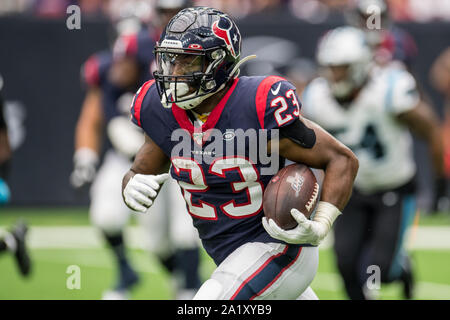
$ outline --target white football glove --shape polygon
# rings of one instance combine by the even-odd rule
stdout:
[[[70,177],[70,181],[73,187],[79,188],[88,183],[91,183],[95,177],[97,165],[99,160],[97,153],[93,150],[89,148],[79,148],[75,153],[73,158],[74,164],[74,169]]]
[[[154,201],[158,193],[157,191],[164,182],[169,178],[169,174],[165,173],[166,174],[154,175],[135,174],[128,182],[123,192],[123,196],[124,200],[128,207],[134,210],[139,212],[144,213],[150,208]]]
[[[334,221],[342,213],[335,206],[328,202],[320,201],[318,204],[314,218],[310,220],[305,217],[303,213],[294,208],[291,210],[291,214],[298,224],[294,229],[284,230],[277,225],[272,219],[267,219],[264,216],[262,222],[264,227],[271,237],[278,239],[291,244],[306,244],[319,245],[320,243],[326,236],[330,230]]]

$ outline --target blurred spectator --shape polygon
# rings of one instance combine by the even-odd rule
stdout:
[[[399,21],[405,21],[428,22],[438,20],[450,21],[450,0],[429,0],[425,1],[421,0],[389,0],[389,3],[394,20]]]
[[[285,1],[279,0],[230,0],[226,1],[222,0],[197,0],[193,2],[195,6],[207,6],[215,8],[225,12],[230,15],[236,19],[242,18],[250,14],[253,14],[265,11],[269,11],[277,8],[281,6]]]
[[[136,17],[140,19],[144,23],[148,24],[154,14],[153,1],[149,0],[110,0],[109,5],[107,9],[107,14],[113,23],[122,22],[122,28],[126,28],[125,25],[130,25],[130,18]],[[135,26],[133,31],[132,29],[131,33],[137,31]],[[123,30],[118,32],[123,34]]]
[[[52,18],[57,18],[62,17],[66,15],[66,11],[68,6],[74,4],[69,0],[36,0],[32,2],[31,9],[34,14],[41,17]]]
[[[354,6],[353,0],[306,0],[302,1],[291,0],[289,3],[289,9],[292,14],[298,18],[306,21],[312,23],[321,23],[329,20],[331,16],[336,15],[341,16],[345,11]]]
[[[0,15],[14,13],[25,12],[31,4],[30,0],[3,0],[0,4]]]
[[[263,12],[270,12],[287,6],[294,16],[312,23],[324,22],[329,16],[337,13],[341,14],[356,5],[354,0],[192,0],[192,6],[210,6],[226,12],[236,18],[242,18],[248,15]],[[47,18],[61,17],[65,15],[67,6],[75,4],[80,6],[82,13],[96,16],[101,15],[109,16],[112,20],[119,15],[122,10],[126,11],[131,6],[142,9],[142,13],[146,12],[145,7],[150,8],[152,14],[157,1],[153,0],[2,0],[0,4],[0,14],[15,13],[28,13]],[[388,0],[394,21],[407,21],[428,22],[437,20],[450,21],[450,0]]]
[[[390,8],[387,0],[356,0],[354,8],[345,13],[346,20],[351,25],[360,29],[365,33],[367,41],[374,51],[374,58],[377,63],[384,66],[394,60],[400,61],[406,65],[410,71],[414,59],[417,55],[417,47],[415,41],[409,33],[395,25],[390,13]],[[374,14],[378,14],[376,20]]]

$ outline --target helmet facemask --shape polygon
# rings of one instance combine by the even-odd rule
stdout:
[[[189,49],[162,47],[157,46],[155,50],[157,65],[157,69],[154,73],[154,77],[156,81],[162,104],[165,108],[170,108],[174,102],[178,107],[186,110],[194,108],[207,98],[223,88],[225,83],[220,85],[216,83],[214,74],[217,70],[217,66],[226,63],[226,53],[224,49],[220,47],[212,48],[207,50],[199,49]]]

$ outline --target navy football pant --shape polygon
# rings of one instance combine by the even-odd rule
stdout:
[[[410,268],[409,258],[404,250],[404,244],[405,232],[413,220],[416,212],[415,200],[412,194],[412,183],[388,192],[369,195],[364,195],[355,190],[343,213],[335,222],[334,231],[335,238],[334,247],[338,269],[343,279],[347,294],[350,299],[366,299],[364,292],[367,279],[373,274],[373,269],[368,267],[373,265],[378,266],[380,271],[381,282],[388,283],[400,279]]]

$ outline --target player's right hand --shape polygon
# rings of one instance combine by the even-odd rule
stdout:
[[[131,209],[139,212],[144,213],[150,208],[154,201],[158,193],[160,186],[169,178],[169,174],[165,173],[166,174],[154,175],[135,174],[128,182],[124,189],[123,193],[123,197],[126,204]]]
[[[80,188],[86,184],[92,182],[95,176],[98,162],[99,161],[97,153],[91,149],[87,148],[80,148],[75,152],[73,160],[74,160],[74,169],[71,174],[70,179],[71,185],[75,188]]]

